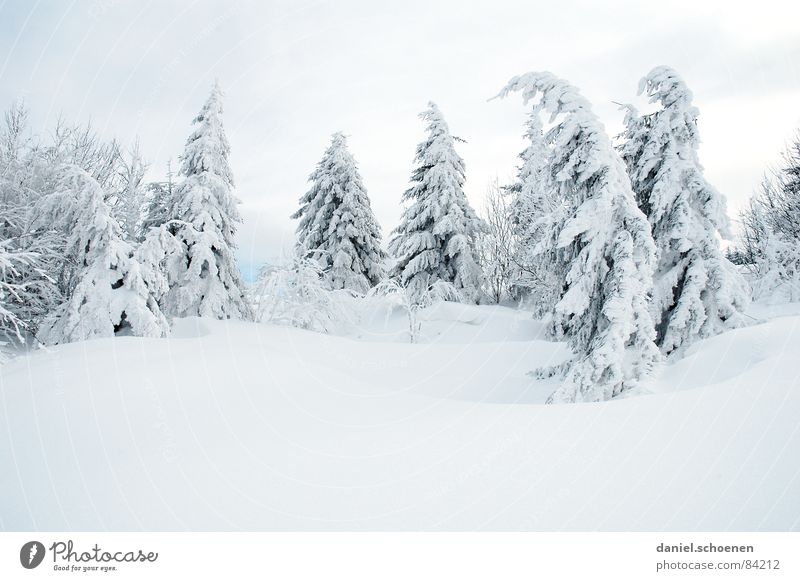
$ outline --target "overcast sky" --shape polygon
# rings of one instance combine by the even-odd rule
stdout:
[[[415,145],[424,135],[418,114],[430,99],[439,104],[453,132],[467,140],[458,148],[467,165],[467,195],[477,208],[490,179],[512,177],[523,142],[521,138],[525,110],[518,99],[486,102],[514,75],[533,70],[549,70],[579,86],[613,135],[620,130],[622,116],[612,100],[646,105],[636,94],[638,79],[659,63],[677,68],[692,89],[700,112],[701,160],[712,183],[726,196],[733,216],[800,123],[800,1],[750,1],[740,7],[730,2],[584,2],[571,0],[506,2],[412,1],[385,2],[269,1],[0,0],[0,106],[23,97],[31,110],[35,130],[48,130],[59,113],[74,121],[90,120],[103,135],[129,144],[138,136],[155,178],[163,175],[167,158],[179,156],[193,119],[217,77],[226,93],[225,124],[232,147],[231,159],[244,219],[239,238],[239,255],[244,270],[279,256],[294,241],[291,214],[334,130],[346,132],[385,235],[398,223],[400,195],[408,185]]]

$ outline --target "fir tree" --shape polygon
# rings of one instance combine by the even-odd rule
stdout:
[[[119,173],[120,187],[116,202],[112,209],[114,215],[120,224],[125,239],[136,242],[142,239],[142,213],[145,202],[145,186],[143,182],[148,166],[141,156],[138,140],[131,150],[127,159],[121,159]]]
[[[412,187],[403,194],[403,201],[411,203],[403,213],[400,225],[395,229],[388,249],[397,258],[394,273],[404,287],[421,296],[433,285],[439,281],[452,284],[466,299],[477,300],[481,276],[476,247],[478,235],[485,227],[470,205],[464,193],[465,171],[464,162],[455,150],[455,140],[438,107],[433,103],[429,103],[428,109],[419,115],[427,124],[428,137],[417,146],[415,160],[417,166],[411,175]]]
[[[309,179],[312,183],[311,189],[300,199],[301,208],[291,217],[300,220],[297,229],[297,246],[317,260],[328,278],[333,289],[346,289],[363,293],[380,282],[384,278],[383,264],[385,254],[381,247],[381,231],[371,209],[370,202],[355,161],[348,149],[345,136],[341,133],[335,133],[328,148]]]
[[[660,360],[660,354],[654,342],[654,330],[647,303],[655,257],[655,248],[646,218],[638,208],[622,161],[615,152],[602,124],[592,111],[589,102],[572,86],[548,72],[534,72],[513,78],[501,92],[501,97],[520,90],[526,103],[540,96],[536,106],[549,113],[555,124],[545,135],[545,143],[552,148],[546,175],[565,209],[552,217],[548,231],[540,241],[541,251],[553,253],[552,267],[562,281],[553,313],[553,327],[556,335],[564,337],[573,351],[573,357],[565,366],[539,371],[539,376],[563,373],[564,381],[550,397],[550,402],[595,401],[607,400],[631,389],[651,373]]]
[[[157,337],[164,336],[168,330],[167,322],[150,292],[147,278],[143,275],[131,245],[123,239],[120,227],[112,217],[102,189],[96,180],[80,168],[71,165],[64,167],[55,192],[46,197],[41,206],[47,218],[67,233],[65,259],[76,267],[71,277],[66,301],[47,316],[40,326],[38,337],[44,343],[55,344],[123,334]]]
[[[697,340],[743,324],[742,313],[747,304],[746,285],[736,269],[725,257],[718,237],[730,235],[724,197],[706,181],[698,157],[699,138],[697,124],[698,111],[692,104],[692,93],[673,69],[662,66],[652,70],[640,83],[640,92],[646,92],[652,102],[660,103],[660,108],[652,114],[640,115],[630,106],[626,116],[625,142],[620,149],[626,163],[638,204],[649,220],[659,257],[655,272],[652,310],[657,332],[657,342],[664,354],[680,352]]]
[[[166,181],[162,182],[152,182],[146,185],[146,193],[140,231],[139,235],[140,239],[144,239],[152,228],[156,228],[162,225],[168,221],[171,202],[175,191],[173,174],[171,161],[168,160]]]
[[[163,300],[162,308],[170,317],[203,316],[218,318],[250,318],[251,312],[245,297],[241,277],[234,254],[236,229],[241,220],[237,207],[238,202],[233,193],[233,177],[228,162],[230,148],[222,123],[222,92],[216,83],[207,101],[193,122],[196,128],[188,139],[181,159],[183,180],[176,189],[167,214],[170,220],[169,231],[183,245],[180,259],[171,261],[167,272],[170,288]]]
[[[545,142],[541,119],[541,113],[535,106],[530,113],[526,126],[525,140],[529,143],[520,155],[521,163],[517,175],[517,183],[511,188],[512,200],[510,204],[515,226],[515,232],[523,245],[532,248],[538,242],[536,233],[537,229],[536,222],[538,218],[552,210],[552,197],[547,190],[544,175],[548,161],[549,149]]]
[[[526,124],[525,140],[529,143],[520,155],[521,164],[518,170],[517,181],[509,189],[511,211],[516,241],[514,259],[518,272],[515,286],[525,291],[535,315],[542,316],[553,310],[561,281],[554,273],[552,262],[555,257],[541,245],[545,236],[553,231],[552,225],[553,219],[560,219],[558,212],[560,208],[558,198],[548,178],[547,171],[551,150],[545,141],[539,107],[533,107]]]

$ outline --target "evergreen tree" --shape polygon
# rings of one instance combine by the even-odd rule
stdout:
[[[38,337],[44,343],[55,344],[123,334],[158,337],[166,335],[168,328],[167,322],[150,292],[149,285],[134,255],[134,248],[122,238],[122,232],[105,201],[104,193],[98,182],[85,171],[72,164],[63,168],[55,193],[47,196],[41,206],[47,218],[66,233],[65,259],[76,267],[71,278],[66,301],[47,316],[40,326]]]
[[[552,210],[552,197],[547,190],[544,173],[548,162],[549,148],[545,142],[541,119],[541,112],[535,106],[530,113],[526,126],[525,140],[529,143],[519,156],[522,162],[517,173],[517,183],[511,188],[512,200],[510,204],[514,218],[515,232],[523,245],[532,248],[537,244],[537,232],[536,222],[538,218]]]
[[[428,137],[417,146],[415,160],[417,166],[411,175],[412,187],[403,194],[403,201],[411,203],[403,213],[400,225],[395,229],[388,249],[397,258],[394,273],[404,287],[420,296],[434,284],[440,281],[451,284],[466,298],[474,300],[478,297],[481,276],[476,247],[478,235],[485,227],[470,205],[464,193],[465,169],[464,162],[455,150],[455,140],[438,107],[432,102],[420,116],[427,124]]]
[[[300,220],[297,229],[297,246],[317,260],[328,278],[333,289],[346,289],[363,293],[380,282],[384,276],[383,265],[385,254],[381,247],[381,231],[371,209],[370,202],[355,161],[348,149],[345,136],[341,133],[335,133],[328,148],[309,179],[312,183],[310,190],[300,198],[301,208],[291,217]]]
[[[120,183],[115,205],[113,207],[113,213],[120,224],[125,239],[135,242],[141,240],[143,207],[145,203],[145,186],[143,182],[148,166],[141,156],[138,140],[131,150],[127,159],[121,159],[119,173]]]
[[[167,272],[170,288],[162,302],[163,312],[174,317],[201,316],[220,318],[251,318],[250,307],[245,298],[243,284],[234,253],[236,228],[241,221],[237,207],[238,202],[233,193],[233,177],[228,162],[230,148],[222,123],[222,92],[216,83],[207,101],[193,122],[196,128],[187,141],[182,159],[181,174],[185,177],[176,190],[169,207],[169,231],[180,242],[182,249],[180,259],[172,260]]]
[[[552,148],[546,176],[565,209],[552,215],[548,232],[541,237],[541,251],[553,253],[552,267],[562,281],[552,319],[555,335],[564,337],[573,351],[573,358],[565,365],[537,372],[540,376],[561,373],[565,380],[550,397],[550,402],[597,401],[607,400],[631,389],[650,374],[662,358],[654,342],[655,335],[647,301],[651,286],[655,249],[646,218],[638,208],[622,161],[615,152],[602,124],[592,111],[589,102],[571,85],[548,72],[532,72],[512,79],[498,96],[520,91],[526,103],[540,96],[536,106],[549,113],[556,124],[545,134],[545,143]]]
[[[143,212],[139,236],[140,239],[144,239],[152,228],[156,228],[162,225],[168,221],[171,202],[175,191],[171,161],[167,162],[167,179],[163,182],[152,182],[146,185],[146,193]]]
[[[649,220],[659,257],[655,272],[652,311],[656,323],[657,343],[664,354],[682,351],[696,340],[714,335],[743,323],[742,313],[747,303],[746,285],[736,269],[725,257],[720,246],[719,236],[728,236],[729,228],[724,197],[706,181],[698,157],[699,141],[697,123],[698,110],[692,105],[692,93],[673,69],[662,66],[652,70],[640,83],[640,92],[646,92],[652,102],[659,102],[660,110],[641,116],[630,106],[626,118],[625,142],[620,149],[626,163],[638,204]]]
[[[520,155],[521,164],[518,170],[517,181],[508,189],[511,196],[510,208],[514,225],[516,248],[514,260],[518,270],[516,284],[528,296],[535,315],[540,317],[553,310],[561,281],[556,277],[551,263],[555,258],[552,251],[547,251],[541,244],[545,236],[553,230],[552,225],[553,219],[558,219],[559,204],[557,196],[547,176],[547,170],[550,159],[551,149],[545,141],[539,107],[533,107],[526,124],[525,140],[529,143]]]

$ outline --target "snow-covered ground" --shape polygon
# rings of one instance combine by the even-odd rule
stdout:
[[[525,372],[566,357],[564,346],[543,340],[542,326],[523,312],[501,307],[444,304],[426,312],[421,343],[408,345],[402,313],[375,313],[340,337],[262,324],[193,319],[177,321],[171,339],[120,338],[69,344],[21,357],[0,368],[0,528],[10,530],[406,530],[799,530],[800,526],[800,383],[797,371],[800,311],[796,306],[753,308],[753,316],[775,318],[700,343],[682,360],[667,365],[645,395],[600,404],[542,405],[554,384],[530,380]]]

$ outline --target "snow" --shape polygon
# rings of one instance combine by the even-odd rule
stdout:
[[[418,116],[426,122],[427,138],[417,146],[414,160],[416,164],[411,177],[412,186],[401,196],[406,205],[399,224],[393,231],[393,236],[389,243],[389,251],[396,260],[393,275],[414,295],[421,296],[434,284],[441,282],[452,284],[465,300],[477,302],[479,295],[481,271],[476,247],[480,234],[486,231],[486,226],[470,205],[463,190],[465,179],[465,164],[455,149],[455,142],[461,139],[453,136],[441,112],[435,103],[429,101],[428,108]]]
[[[533,222],[533,226],[547,225],[549,230],[537,235],[539,240],[533,250],[534,255],[552,256],[540,264],[551,275],[545,279],[560,281],[552,316],[554,336],[568,340],[573,353],[572,361],[557,367],[542,367],[535,372],[541,377],[563,376],[565,380],[549,399],[556,403],[605,401],[633,389],[653,374],[662,358],[654,342],[656,334],[646,300],[652,293],[656,249],[646,217],[637,206],[631,184],[622,160],[615,152],[602,124],[578,89],[549,72],[530,72],[511,79],[497,96],[504,97],[519,91],[526,103],[538,98],[532,113],[549,112],[551,122],[561,118],[544,136],[544,142],[550,149],[545,170],[538,176],[528,176],[533,188],[543,187],[562,202],[566,211],[558,209]]]
[[[176,321],[170,338],[115,337],[61,345],[18,358],[0,368],[0,528],[8,530],[659,530],[799,530],[800,384],[795,372],[800,329],[800,309],[764,307],[754,317],[781,316],[695,343],[683,358],[667,362],[660,377],[642,389],[650,393],[601,403],[542,405],[555,384],[534,381],[525,374],[536,367],[558,364],[570,355],[565,344],[545,341],[545,324],[509,307],[441,304],[424,311],[420,343],[409,345],[405,314],[376,301],[339,336],[242,321],[189,318]]]
[[[99,337],[110,337],[119,332],[142,336],[159,337],[166,335],[169,328],[168,322],[151,293],[154,288],[153,281],[143,274],[141,265],[135,257],[134,247],[124,239],[122,229],[112,217],[104,198],[104,191],[98,182],[82,169],[67,165],[61,170],[57,191],[45,198],[43,206],[44,216],[66,235],[64,260],[72,272],[68,278],[68,299],[45,316],[37,335],[39,340],[50,345]]]
[[[216,82],[207,101],[192,123],[197,127],[188,139],[181,159],[182,163],[181,172],[184,178],[168,201],[168,223],[157,225],[169,231],[157,234],[148,253],[151,258],[158,258],[156,250],[159,242],[164,242],[161,261],[156,260],[154,267],[167,276],[169,288],[165,296],[159,298],[159,304],[166,315],[179,317],[192,316],[207,316],[219,318],[250,318],[252,314],[244,295],[244,287],[235,257],[235,235],[241,219],[238,209],[239,201],[233,193],[233,175],[228,163],[230,148],[221,120],[223,93]]]
[[[692,93],[678,74],[668,66],[657,66],[640,81],[639,93],[646,92],[651,102],[659,102],[661,109],[640,117],[632,106],[626,106],[624,142],[620,147],[639,206],[647,215],[659,256],[653,282],[653,299],[650,306],[655,323],[657,344],[665,355],[684,349],[699,337],[705,338],[746,323],[741,315],[749,301],[749,289],[743,278],[723,254],[719,238],[730,238],[730,222],[726,212],[726,198],[706,181],[698,155],[700,141],[697,123],[699,112],[692,104]]]
[[[330,145],[309,178],[313,185],[300,199],[301,208],[291,216],[300,220],[297,227],[297,251],[314,257],[326,271],[326,275],[333,289],[345,289],[362,293],[379,283],[385,276],[382,263],[386,256],[381,246],[381,229],[372,211],[368,195],[359,172],[357,163],[348,148],[346,136],[339,132],[332,134]]]

